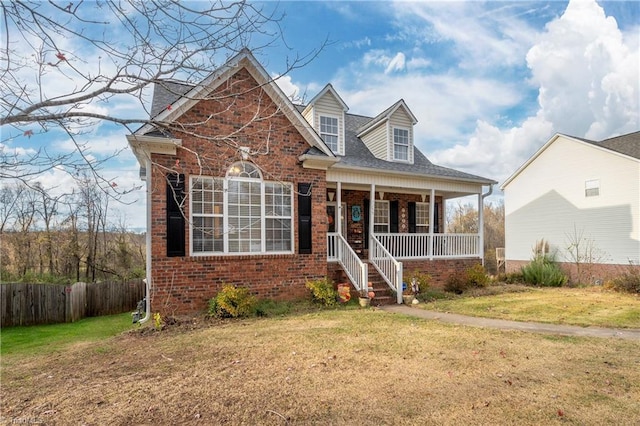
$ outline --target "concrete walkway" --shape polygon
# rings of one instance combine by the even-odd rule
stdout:
[[[573,336],[632,339],[640,340],[640,329],[620,329],[549,324],[530,322],[524,322],[466,316],[455,314],[431,311],[420,308],[415,308],[404,305],[385,305],[378,307],[387,312],[396,313],[426,319],[436,320],[449,323],[480,327],[487,327],[508,330],[512,330]]]

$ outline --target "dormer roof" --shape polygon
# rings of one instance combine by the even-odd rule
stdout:
[[[329,94],[333,96],[338,103],[342,108],[343,112],[348,112],[349,108],[330,83],[329,83],[315,96],[313,97],[302,112],[303,114],[313,107],[319,99],[323,98],[325,95]]]
[[[360,137],[365,134],[370,130],[374,128],[379,124],[384,121],[389,120],[394,113],[399,109],[403,109],[410,118],[414,126],[418,121],[414,114],[411,111],[403,99],[401,99],[395,103],[391,106],[379,114],[357,130],[357,136]]]

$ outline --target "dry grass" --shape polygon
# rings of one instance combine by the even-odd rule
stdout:
[[[604,290],[600,287],[572,288],[531,288],[527,291],[523,291],[522,286],[514,286],[515,292],[508,291],[512,286],[496,286],[483,289],[472,297],[464,297],[447,300],[440,300],[420,306],[426,309],[476,316],[521,321],[534,321],[547,323],[626,328],[640,328],[640,297],[637,295]]]
[[[385,424],[454,425],[516,424],[521,425],[560,424],[639,424],[640,415],[640,341],[559,337],[462,327],[404,317],[375,310],[339,310],[275,319],[260,319],[207,324],[194,330],[174,329],[144,334],[130,333],[100,343],[80,344],[66,351],[42,356],[5,356],[2,360],[2,416],[4,421],[38,420],[49,424],[223,424],[298,425]]]

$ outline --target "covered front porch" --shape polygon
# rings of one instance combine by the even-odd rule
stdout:
[[[378,183],[374,182],[366,184],[338,180],[327,183],[327,212],[329,227],[327,235],[327,262],[337,262],[356,290],[365,294],[370,281],[369,264],[379,274],[390,289],[396,292],[397,303],[402,303],[402,292],[404,268],[415,269],[418,264],[423,270],[427,261],[441,261],[465,259],[483,260],[483,230],[482,205],[487,193],[482,194],[482,185],[474,183],[435,181],[431,182],[402,180],[401,184]],[[479,232],[475,234],[446,234],[446,201],[469,196],[473,196],[477,203]],[[430,273],[429,269],[421,272]]]

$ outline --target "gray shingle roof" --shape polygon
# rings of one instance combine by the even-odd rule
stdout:
[[[640,131],[604,140],[596,144],[611,150],[617,152],[639,159],[640,159]]]
[[[345,114],[346,127],[345,144],[345,156],[341,158],[340,163],[351,166],[362,167],[373,169],[393,171],[433,177],[440,177],[479,181],[486,184],[497,183],[489,179],[433,164],[417,147],[414,147],[414,163],[412,164],[393,162],[382,160],[375,157],[360,139],[356,136],[359,129],[361,129],[372,118],[350,114]]]
[[[358,136],[358,131],[375,118],[353,114],[345,113],[345,155],[340,157],[340,165],[394,172],[408,173],[426,177],[440,177],[450,179],[458,179],[478,182],[487,185],[497,183],[496,181],[486,178],[433,164],[418,148],[414,146],[414,163],[412,164],[394,162],[382,160],[374,156]],[[310,155],[323,154],[313,151],[308,151]],[[301,111],[306,107],[298,105],[296,107]]]
[[[640,131],[631,133],[599,141],[595,141],[583,138],[567,135],[566,136],[586,142],[603,148],[639,159],[640,159]]]
[[[181,82],[169,80],[164,80],[155,83],[152,103],[150,115],[152,118],[156,116],[170,105],[172,104],[194,87],[195,86]]]

